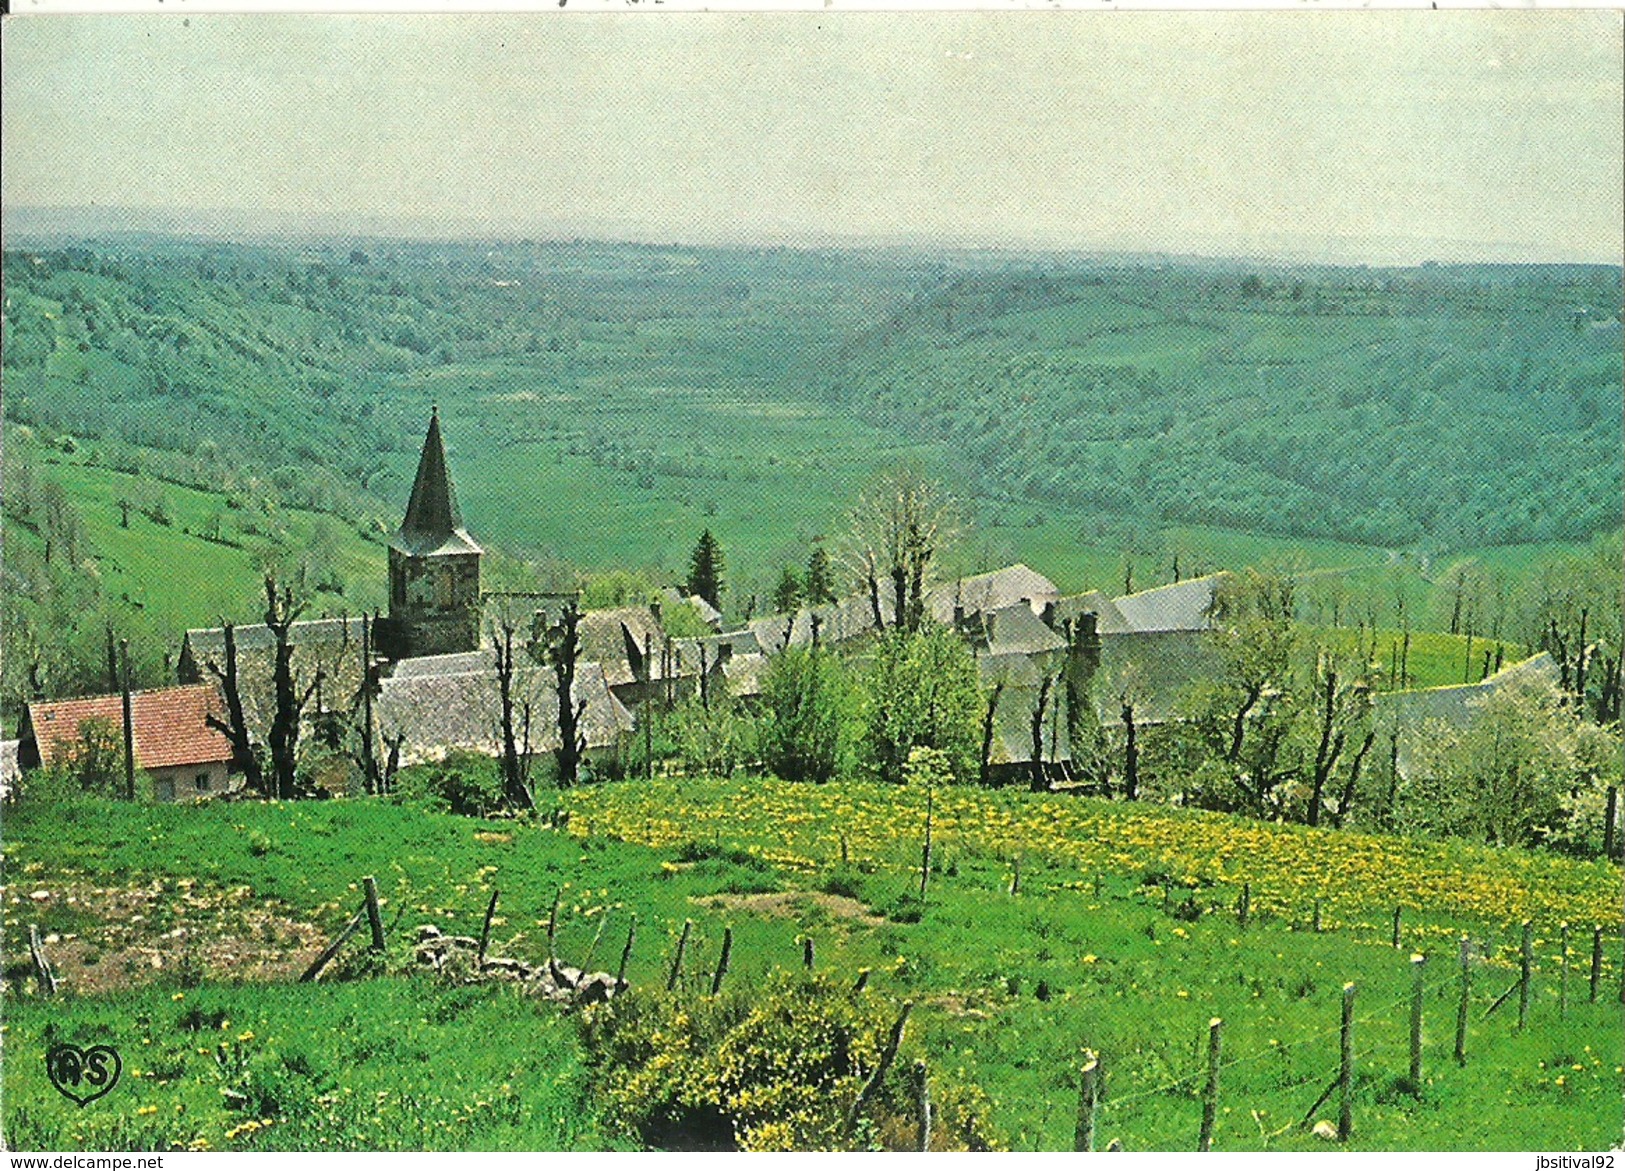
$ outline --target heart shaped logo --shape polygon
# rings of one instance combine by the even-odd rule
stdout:
[[[118,1082],[122,1068],[121,1058],[112,1046],[100,1044],[83,1049],[71,1044],[58,1044],[50,1049],[46,1056],[47,1073],[52,1085],[66,1097],[83,1106],[109,1093]]]

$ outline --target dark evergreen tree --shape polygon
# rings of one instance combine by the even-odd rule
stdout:
[[[804,583],[804,596],[807,603],[814,606],[834,602],[836,598],[835,588],[836,584],[834,565],[822,544],[815,544],[809,558]]]
[[[686,588],[688,594],[697,595],[717,609],[722,608],[720,599],[725,564],[721,548],[708,527],[703,532],[692,554]]]
[[[803,599],[803,585],[792,568],[785,567],[773,594],[773,605],[775,612],[784,613],[795,611],[800,605]]]

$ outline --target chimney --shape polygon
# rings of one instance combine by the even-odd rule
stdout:
[[[963,605],[956,603],[953,608],[953,624],[956,632],[963,634],[965,629],[965,609]]]
[[[649,604],[649,610],[654,620],[658,623],[662,620],[662,602],[658,599],[652,599]]]
[[[718,664],[724,664],[730,661],[733,655],[734,648],[731,643],[723,642],[718,645]]]
[[[1050,600],[1044,604],[1041,616],[1041,619],[1045,625],[1053,630],[1055,625],[1056,602]]]
[[[1079,617],[1075,651],[1077,655],[1093,669],[1099,666],[1101,655],[1101,642],[1098,631],[1098,615],[1094,612],[1086,612]]]

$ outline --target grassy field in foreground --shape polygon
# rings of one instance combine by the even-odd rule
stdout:
[[[866,996],[917,1003],[903,1056],[982,1088],[993,1102],[990,1128],[1017,1150],[1070,1146],[1080,1048],[1100,1050],[1107,1076],[1098,1137],[1137,1151],[1194,1149],[1209,1018],[1227,1021],[1217,1149],[1316,1149],[1322,1143],[1297,1124],[1335,1071],[1342,984],[1357,984],[1356,1149],[1596,1149],[1618,1139],[1620,938],[1607,936],[1596,1004],[1586,981],[1590,924],[1617,922],[1618,870],[1543,855],[1269,826],[1237,819],[1020,794],[957,790],[940,794],[930,901],[916,904],[920,793],[869,786],[673,780],[580,790],[567,796],[569,833],[523,823],[467,820],[377,801],[19,810],[6,819],[6,944],[14,957],[30,920],[52,935],[68,994],[49,1006],[30,997],[21,970],[8,969],[4,1129],[12,1144],[70,1148],[210,1146],[215,1149],[602,1146],[626,1141],[597,1125],[574,1031],[504,987],[445,989],[410,969],[412,928],[424,921],[474,934],[492,888],[502,891],[492,950],[537,961],[545,954],[543,922],[561,888],[559,954],[577,964],[601,935],[593,966],[613,968],[630,914],[639,918],[630,978],[638,989],[663,984],[683,921],[693,922],[682,988],[704,997],[725,926],[735,932],[730,988],[751,989],[771,967],[799,964],[801,938],[813,938],[820,972],[874,971]],[[392,935],[386,971],[328,985],[236,986],[221,951],[250,952],[272,922],[319,927],[299,961],[348,918],[366,873],[378,874]],[[36,1067],[47,1036],[84,1042],[112,1036],[132,1069],[129,1085],[80,1111],[48,1091]],[[1516,1000],[1486,1014],[1516,975],[1507,923],[1526,913],[1537,919],[1534,991],[1527,1029],[1516,1030]],[[1406,1080],[1411,948],[1426,955],[1423,1081]],[[1458,931],[1474,942],[1467,1065],[1452,1061]],[[1567,1015],[1559,1016],[1558,916],[1575,922]],[[90,995],[88,968],[67,961],[89,945],[116,987]],[[1244,930],[1231,910],[1235,882],[1252,882],[1254,917]],[[1404,903],[1404,950],[1389,945],[1387,908]],[[237,1108],[218,1092],[246,1080],[259,1096]],[[1323,896],[1325,932],[1308,930],[1308,899]],[[1022,854],[1020,892],[1009,893],[1014,854]]]

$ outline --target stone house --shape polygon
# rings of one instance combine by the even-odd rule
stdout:
[[[214,687],[206,685],[191,685],[131,693],[131,717],[135,765],[152,778],[154,798],[166,802],[215,795],[237,787],[237,779],[230,775],[231,746],[224,736],[207,724],[207,716],[224,714]],[[119,694],[51,701],[36,701],[27,706],[19,733],[18,762],[21,769],[49,768],[68,761],[85,738],[87,727],[100,723],[113,730],[123,745],[123,697]]]

